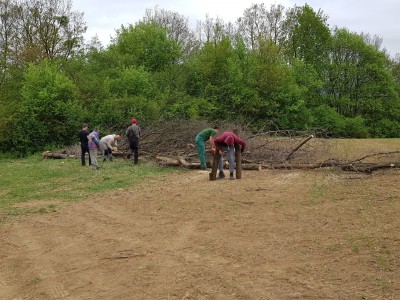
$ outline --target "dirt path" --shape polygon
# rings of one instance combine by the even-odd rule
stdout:
[[[208,182],[208,175],[198,171],[177,175],[167,175],[154,179],[137,189],[119,190],[115,194],[73,203],[59,203],[57,212],[27,216],[0,226],[0,299],[278,299],[400,299],[400,234],[400,209],[399,196],[395,193],[400,185],[400,172],[383,172],[375,176],[336,174],[322,170],[310,171],[281,171],[243,172],[243,180]]]

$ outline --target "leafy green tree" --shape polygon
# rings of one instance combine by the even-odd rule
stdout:
[[[25,154],[43,150],[48,147],[64,145],[76,141],[76,130],[79,128],[82,121],[80,117],[80,108],[76,100],[76,89],[73,83],[54,66],[49,62],[45,61],[38,65],[30,65],[26,72],[21,92],[22,98],[13,126],[10,138],[11,149],[20,153]]]
[[[132,67],[127,67],[122,70],[116,77],[111,79],[110,84],[110,89],[113,94],[119,96],[127,95],[131,95],[142,96],[149,99],[153,99],[155,97],[157,89],[150,73],[145,71],[143,67],[136,68]]]
[[[139,22],[136,26],[130,25],[127,27],[122,26],[118,34],[115,45],[118,52],[122,55],[123,62],[125,66],[133,66],[138,67],[142,66],[147,70],[153,72],[160,71],[174,63],[178,62],[181,55],[180,48],[175,40],[167,36],[167,31],[159,26],[155,23],[147,23]]]
[[[290,60],[296,59],[304,61],[315,65],[323,63],[327,58],[330,42],[330,30],[327,24],[327,17],[320,9],[317,13],[307,4],[301,7],[296,6],[288,10],[286,20],[283,26],[286,34],[283,44]]]
[[[391,120],[396,122],[400,116],[400,102],[394,79],[390,67],[390,63],[384,52],[380,51],[375,47],[366,43],[362,37],[354,33],[350,33],[347,29],[335,29],[333,39],[331,54],[331,62],[327,69],[327,77],[325,81],[325,96],[327,103],[343,116],[353,118],[359,116],[365,119],[367,126],[371,128],[371,133],[374,135],[384,136],[385,132],[392,135],[395,128],[390,129],[387,125],[391,123]],[[385,124],[386,129],[382,131],[377,124]],[[381,122],[384,118],[388,121]]]

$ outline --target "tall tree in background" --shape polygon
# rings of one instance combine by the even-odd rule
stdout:
[[[195,39],[194,34],[190,27],[188,18],[175,12],[170,11],[161,9],[157,6],[152,9],[146,9],[145,14],[143,18],[143,23],[155,23],[161,28],[165,29],[169,38],[173,39],[180,47],[185,57],[187,57],[194,48],[198,47],[198,43]]]
[[[3,10],[2,15],[8,16],[4,21],[3,32],[8,32],[8,35],[1,36],[3,46],[2,51],[7,50],[8,63],[23,65],[28,62],[38,62],[44,59],[63,58],[71,57],[79,51],[83,41],[83,33],[87,30],[83,18],[83,13],[71,12],[72,4],[71,0],[48,0],[36,1],[32,0],[18,1],[7,1],[7,7],[2,4]],[[12,28],[6,25],[12,20]]]
[[[167,31],[154,22],[150,23],[140,22],[134,26],[131,23],[128,27],[122,26],[118,34],[115,47],[120,54],[123,55],[124,63],[127,66],[132,65],[137,67],[142,66],[148,71],[157,72],[162,70],[172,64],[177,63],[181,55],[180,47],[177,42],[173,39],[169,37]]]
[[[398,128],[393,122],[400,117],[400,103],[399,97],[390,67],[390,63],[385,53],[380,51],[374,46],[367,44],[362,36],[350,32],[346,29],[341,29],[335,28],[331,53],[331,62],[328,69],[329,73],[329,77],[326,81],[326,94],[329,105],[342,115],[348,117],[355,117],[360,116],[365,119],[375,134],[382,135],[393,135]]]
[[[284,43],[289,59],[298,59],[317,66],[319,65],[327,59],[330,42],[330,31],[327,23],[327,17],[320,9],[317,13],[309,6],[307,4],[302,7],[295,6],[287,11],[287,17],[284,26],[285,33],[286,35]]]

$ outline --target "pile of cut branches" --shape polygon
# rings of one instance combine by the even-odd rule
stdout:
[[[399,167],[399,157],[395,157],[400,151],[376,153],[353,160],[342,160],[329,156],[330,139],[322,132],[312,131],[294,131],[282,130],[253,132],[245,127],[229,123],[219,123],[220,132],[237,130],[239,136],[247,142],[247,148],[242,155],[242,165],[244,169],[254,170],[269,169],[312,169],[324,167],[338,167],[345,171],[354,171],[368,173],[380,169]],[[202,130],[213,125],[204,121],[165,121],[160,123],[141,124],[140,156],[164,165],[179,166],[190,168],[200,168],[197,152],[194,141],[195,136]],[[129,157],[129,145],[125,135],[128,124],[126,128],[114,129],[101,132],[101,136],[113,133],[120,134],[122,138],[118,143],[118,150],[113,152],[115,156],[125,158]],[[62,155],[46,152],[48,157],[59,158],[79,156],[79,146],[74,145],[70,152],[63,150]],[[210,153],[210,147],[207,142],[207,155],[208,165],[211,166],[213,157]],[[390,157],[390,160],[382,160],[382,157]],[[375,161],[370,162],[373,157]]]

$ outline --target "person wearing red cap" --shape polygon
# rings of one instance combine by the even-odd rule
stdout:
[[[137,125],[137,121],[134,117],[131,121],[131,126],[127,128],[126,135],[128,139],[131,153],[127,156],[131,158],[132,152],[134,156],[134,164],[138,164],[138,156],[139,158],[138,152],[140,136],[140,131],[141,133],[140,127]]]
[[[233,180],[235,176],[233,176],[235,168],[235,144],[241,144],[241,152],[243,152],[246,147],[246,142],[240,138],[233,132],[225,132],[214,140],[216,149],[221,155],[219,163],[219,178],[224,178],[225,176],[223,166],[223,159],[222,154],[226,151],[228,158],[230,175],[230,179]]]

